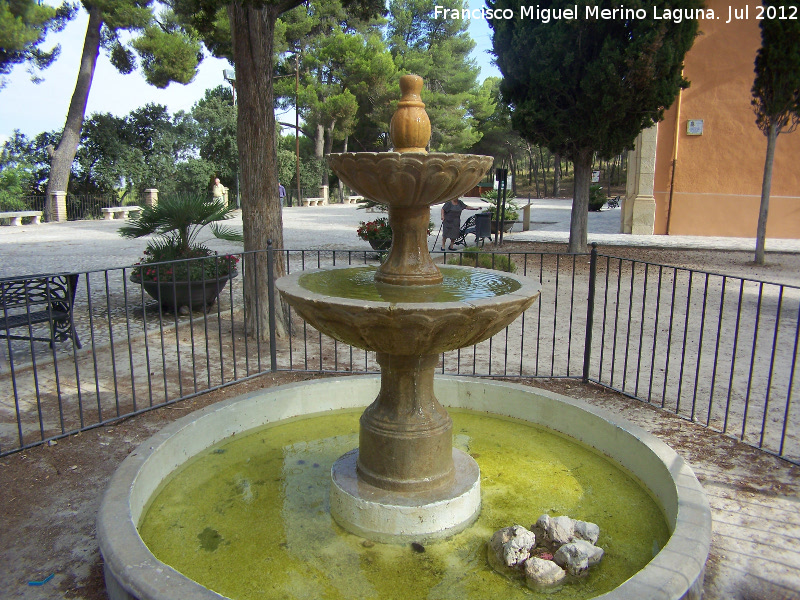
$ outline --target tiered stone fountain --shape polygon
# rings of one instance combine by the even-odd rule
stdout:
[[[579,441],[616,461],[641,481],[663,510],[671,536],[659,553],[640,571],[600,598],[618,600],[625,598],[700,599],[704,568],[710,545],[710,509],[698,481],[679,456],[656,438],[620,419],[577,401],[525,386],[442,376],[435,381],[442,405],[434,395],[434,369],[440,353],[479,342],[501,330],[539,297],[539,286],[523,277],[464,267],[436,267],[425,245],[430,205],[450,200],[476,185],[493,161],[490,157],[424,153],[430,130],[419,95],[421,79],[409,75],[402,79],[403,98],[391,128],[396,152],[332,155],[331,166],[351,188],[387,206],[394,235],[390,256],[378,269],[344,267],[298,274],[280,279],[277,285],[285,298],[313,327],[343,342],[374,351],[382,370],[379,387],[374,377],[335,378],[271,388],[214,405],[177,421],[144,443],[126,459],[109,484],[98,516],[97,532],[110,600],[218,600],[223,597],[154,557],[137,531],[150,503],[168,478],[199,454],[224,441],[269,423],[331,410],[362,407],[377,393],[377,398],[361,415],[359,448],[343,455],[331,470],[330,513],[343,528],[370,539],[391,542],[448,537],[465,528],[480,514],[480,469],[470,456],[452,448],[452,423],[442,404],[514,417],[540,425]],[[269,558],[270,549],[257,546],[258,555]]]
[[[381,371],[381,392],[361,417],[359,448],[341,457],[332,470],[331,514],[345,529],[376,540],[421,539],[451,535],[473,522],[480,510],[480,474],[477,462],[464,452],[452,449],[452,421],[433,393],[434,371],[441,353],[484,341],[507,326],[539,297],[540,287],[530,279],[467,267],[447,267],[444,274],[434,263],[426,246],[431,205],[455,199],[475,186],[494,162],[490,156],[426,153],[431,127],[420,96],[422,78],[408,74],[400,79],[402,96],[390,127],[395,152],[333,154],[329,165],[349,187],[365,197],[387,206],[394,239],[387,259],[361,287],[362,269],[301,273],[280,279],[277,285],[284,298],[309,323],[327,335],[357,347],[376,352]],[[436,301],[443,287],[453,289],[453,301]]]

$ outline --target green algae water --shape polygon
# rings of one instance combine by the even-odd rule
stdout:
[[[466,301],[497,297],[514,292],[521,287],[519,282],[512,278],[499,274],[471,268],[439,267],[444,279],[441,284],[426,286],[400,286],[384,284],[374,280],[376,267],[369,266],[340,269],[332,269],[307,273],[299,278],[298,284],[307,290],[317,293],[335,297],[369,301],[379,301],[395,303],[413,303]]]
[[[481,467],[482,511],[477,523],[451,539],[427,545],[421,554],[407,545],[372,544],[339,528],[329,515],[330,467],[338,457],[358,444],[358,411],[342,411],[284,421],[238,436],[195,457],[160,488],[139,526],[140,534],[155,556],[195,581],[233,600],[296,599],[459,599],[585,599],[610,591],[644,567],[668,540],[668,528],[659,507],[632,477],[606,458],[570,440],[527,422],[452,409],[454,445],[472,455]],[[512,524],[531,526],[541,514],[562,515],[597,523],[602,531],[597,545],[606,551],[602,562],[585,578],[537,593],[494,572],[486,563],[486,545],[494,530]]]

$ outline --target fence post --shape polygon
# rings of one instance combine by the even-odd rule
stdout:
[[[53,191],[47,200],[46,211],[46,220],[50,222],[64,222],[68,220],[66,199],[67,191]]]
[[[271,238],[267,243],[268,291],[269,300],[268,311],[269,334],[270,354],[270,370],[274,373],[277,369],[276,327],[275,298],[274,275],[274,251]]]
[[[590,257],[589,288],[588,292],[585,342],[582,380],[588,383],[592,349],[592,341],[596,277],[597,249],[597,244],[593,242]]]

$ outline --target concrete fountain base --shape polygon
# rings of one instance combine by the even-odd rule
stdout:
[[[201,451],[229,438],[270,422],[337,409],[364,407],[377,395],[380,385],[379,376],[333,378],[272,388],[213,405],[178,420],[142,444],[122,464],[109,484],[97,519],[97,536],[103,558],[108,593],[110,600],[206,600],[223,598],[153,557],[136,530],[153,495],[172,472]],[[702,597],[703,577],[711,539],[711,514],[707,499],[693,472],[674,451],[652,435],[615,416],[576,400],[526,386],[465,378],[439,376],[435,382],[435,393],[443,405],[514,417],[542,425],[596,449],[627,469],[645,485],[663,510],[671,535],[667,544],[646,567],[612,591],[597,597],[606,600],[645,598],[656,600],[695,600]]]
[[[456,449],[452,450],[455,473],[454,482],[436,489],[413,493],[385,490],[359,480],[356,465],[358,453],[357,449],[343,455],[334,465],[331,471],[331,515],[341,527],[350,532],[374,541],[388,543],[399,543],[411,541],[422,542],[449,537],[464,530],[477,519],[481,508],[480,487],[480,471],[476,461],[466,453]]]

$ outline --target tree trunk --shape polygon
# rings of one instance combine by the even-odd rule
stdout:
[[[532,150],[530,143],[526,143],[526,147],[529,159],[528,166],[528,186],[530,187],[533,182],[533,166],[534,164]]]
[[[335,127],[335,120],[328,126],[325,128],[325,135],[322,164],[322,185],[329,186],[329,169],[324,161],[326,156],[331,155],[333,144],[333,138]]]
[[[570,228],[570,237],[568,247],[568,253],[585,253],[587,249],[588,211],[589,190],[591,182],[592,162],[592,150],[580,149],[573,159],[574,186]]]
[[[515,198],[517,194],[517,164],[514,153],[510,151],[509,156],[509,164],[511,172],[512,180],[512,193]]]
[[[344,185],[340,177],[338,183],[339,190],[340,194],[340,200],[344,203]],[[344,139],[342,152],[347,154],[349,136],[345,135]]]
[[[546,164],[544,158],[544,152],[542,147],[540,145],[539,150],[541,167],[543,175],[542,179],[543,191],[543,197],[547,197],[548,191],[547,183]]]
[[[275,146],[275,121],[273,103],[273,43],[275,23],[280,10],[271,4],[259,5],[232,3],[228,7],[238,88],[237,135],[241,180],[244,252],[266,250],[268,240],[272,240],[274,249],[283,249],[282,215],[280,207]],[[276,291],[274,298],[269,299],[266,252],[245,255],[244,276],[244,293],[248,332],[264,340],[269,339],[268,310],[270,301],[274,302],[276,311],[277,335],[284,336],[287,330],[286,313]],[[274,277],[285,275],[284,254],[275,251]]]
[[[553,195],[556,199],[560,193],[560,178],[561,162],[561,158],[560,154],[554,154],[554,163],[553,186]]]
[[[87,104],[100,47],[100,33],[102,25],[102,17],[100,9],[95,7],[90,10],[88,24],[84,42],[79,71],[74,91],[70,103],[64,129],[59,144],[51,156],[50,171],[46,193],[47,207],[52,193],[58,191],[67,191],[70,177],[71,167],[78,147]],[[49,221],[50,215],[45,216]]]
[[[774,123],[769,126],[767,133],[767,147],[764,171],[763,177],[761,198],[757,228],[755,259],[755,263],[759,265],[765,264],[765,250],[766,232],[773,166],[777,137],[781,131]]]

